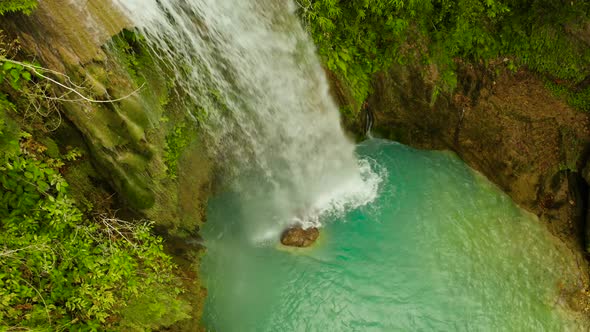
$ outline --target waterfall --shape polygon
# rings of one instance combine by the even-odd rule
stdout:
[[[256,232],[275,233],[287,225],[298,222],[307,227],[320,225],[322,214],[339,212],[367,203],[375,197],[379,179],[370,169],[367,161],[356,159],[355,146],[345,135],[340,124],[338,109],[330,95],[327,81],[315,52],[314,46],[295,14],[296,6],[292,1],[264,0],[113,0],[130,19],[156,54],[173,67],[174,80],[186,95],[188,112],[205,128],[218,159],[227,167],[226,171],[236,175],[231,185],[249,202],[243,211],[248,219],[256,219]]]

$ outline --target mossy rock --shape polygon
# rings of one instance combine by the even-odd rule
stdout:
[[[60,150],[56,142],[52,139],[48,137],[44,137],[40,139],[39,138],[39,142],[44,145],[47,149],[45,152],[49,157],[56,159],[56,158],[60,158],[61,156]]]
[[[132,300],[127,305],[123,310],[123,314],[120,326],[122,331],[146,331],[168,327],[177,322],[191,318],[190,314],[191,310],[190,303],[169,294],[166,289],[160,288],[144,294],[140,294]]]

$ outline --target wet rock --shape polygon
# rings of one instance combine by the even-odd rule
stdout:
[[[281,237],[281,243],[286,246],[299,247],[308,247],[312,245],[316,241],[319,236],[319,229],[314,227],[306,229],[304,229],[300,226],[294,226],[284,231]]]
[[[438,76],[438,70],[418,64],[393,65],[389,70],[378,73],[374,77],[372,93],[367,99],[375,119],[372,131],[376,136],[390,139],[421,149],[452,150],[469,165],[482,173],[509,195],[520,206],[537,215],[552,233],[573,247],[580,247],[590,241],[590,227],[586,227],[585,216],[589,214],[587,194],[590,176],[584,181],[581,177],[590,152],[590,119],[587,114],[574,109],[563,100],[548,92],[545,82],[533,73],[523,70],[513,74],[500,63],[493,66],[498,70],[460,63],[457,68],[458,87],[453,94],[443,93],[437,98],[432,98]],[[364,129],[361,117],[356,117],[356,122],[348,126],[361,135]],[[580,237],[586,229],[588,234],[586,241]]]

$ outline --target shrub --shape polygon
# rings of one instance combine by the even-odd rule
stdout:
[[[126,222],[109,215],[91,215],[91,210],[84,214],[70,197],[67,183],[60,174],[60,168],[82,156],[78,150],[71,150],[64,155],[59,155],[59,149],[48,149],[29,134],[21,132],[8,113],[18,114],[16,107],[10,98],[33,98],[26,92],[35,77],[31,77],[25,63],[5,61],[0,67],[0,75],[3,80],[3,90],[10,90],[10,97],[0,93],[0,330],[77,331],[116,330],[123,326],[139,326],[145,330],[163,327],[188,317],[189,305],[178,297],[184,292],[181,280],[175,273],[176,267],[164,252],[162,239],[152,234],[152,221]],[[166,305],[157,305],[144,294],[154,294],[154,298],[165,299]],[[146,310],[126,310],[127,306]],[[135,314],[128,318],[129,311]]]
[[[3,0],[0,3],[0,15],[4,15],[8,13],[21,12],[28,15],[36,8],[38,4],[38,0]]]
[[[104,215],[90,219],[84,216],[68,196],[68,185],[58,172],[33,156],[21,152],[14,154],[1,154],[0,174],[0,272],[0,329],[13,327],[58,330],[65,328],[77,330],[92,330],[116,327],[123,317],[123,311],[128,303],[133,303],[134,307],[141,307],[147,292],[158,292],[157,296],[175,304],[158,308],[158,314],[144,319],[153,327],[174,322],[187,317],[185,303],[177,299],[182,290],[181,284],[173,272],[175,266],[163,251],[162,239],[151,234],[151,222],[130,223]]]
[[[590,71],[590,46],[573,38],[572,31],[581,30],[589,21],[590,1],[532,0],[427,0],[423,1],[407,0],[299,0],[299,13],[318,46],[318,51],[327,67],[346,79],[352,85],[357,102],[367,97],[371,75],[395,62],[402,63],[409,60],[436,64],[444,70],[453,72],[455,58],[476,62],[483,62],[500,57],[511,57],[517,65],[524,65],[544,75],[559,79],[568,80],[574,85],[584,80]],[[442,85],[454,90],[453,74],[440,75],[445,81]],[[425,39],[428,49],[422,46]]]

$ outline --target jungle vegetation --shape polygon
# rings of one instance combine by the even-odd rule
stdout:
[[[342,77],[352,86],[356,100],[362,102],[369,93],[369,83],[372,75],[394,63],[418,62],[425,65],[433,64],[439,67],[441,72],[439,84],[450,91],[457,85],[455,72],[457,60],[485,64],[501,58],[511,70],[523,66],[542,75],[551,83],[549,87],[565,96],[575,107],[590,112],[590,41],[578,38],[581,31],[589,31],[590,2],[582,0],[360,0],[297,0],[299,13],[317,45],[319,53],[328,68]]]
[[[10,40],[2,34],[0,48],[0,331],[52,331],[149,330],[170,325],[189,316],[191,308],[180,296],[184,291],[183,283],[171,258],[164,252],[163,239],[153,234],[153,221],[144,220],[132,221],[120,220],[113,211],[76,200],[62,174],[68,168],[82,162],[85,156],[79,149],[57,145],[44,130],[59,117],[47,74],[37,65],[12,59],[18,51],[18,41]],[[7,15],[29,14],[36,6],[36,0],[9,0],[0,3],[0,13]]]
[[[80,151],[57,146],[37,133],[35,124],[48,120],[52,105],[37,101],[49,90],[37,91],[44,79],[28,64],[0,60],[0,225],[0,330],[85,331],[125,328],[143,330],[169,325],[190,315],[189,305],[178,296],[185,291],[171,258],[164,252],[163,240],[152,233],[153,221],[126,221],[73,198],[69,185],[61,174],[64,168],[85,158]],[[589,29],[590,2],[583,0],[297,0],[299,13],[316,44],[320,55],[329,69],[345,79],[352,87],[355,99],[362,102],[369,93],[372,75],[396,63],[418,62],[425,65],[433,64],[441,68],[440,85],[451,91],[457,84],[455,71],[458,60],[484,64],[500,59],[511,69],[524,66],[546,77],[549,88],[565,97],[578,109],[590,111],[590,48],[587,41],[578,39],[577,32]],[[186,128],[178,127],[167,139],[166,161],[174,178],[179,149],[185,146]],[[37,7],[37,0],[2,0],[0,4],[0,15],[27,15]],[[0,45],[0,57],[8,60],[15,41],[2,41]],[[26,108],[33,101],[36,116],[23,121]]]

